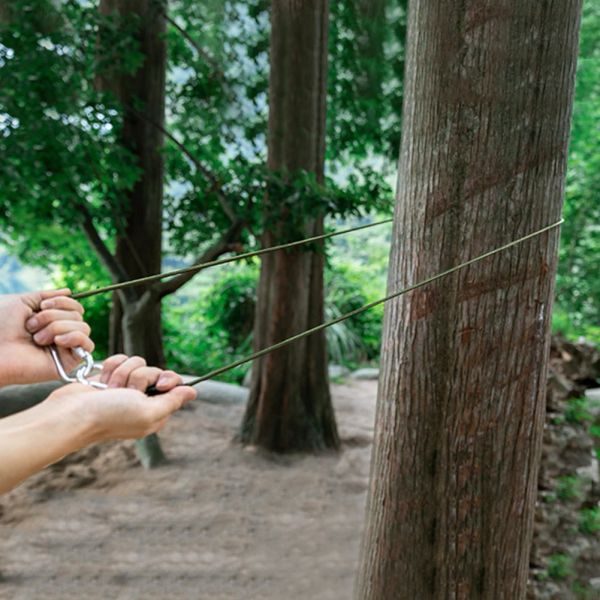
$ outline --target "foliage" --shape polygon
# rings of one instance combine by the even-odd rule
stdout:
[[[287,238],[296,237],[305,219],[319,212],[336,219],[389,210],[390,187],[386,182],[394,168],[400,135],[406,16],[406,0],[331,2],[326,182],[320,187],[308,173],[272,173],[265,169],[268,98],[269,6],[268,0],[175,1],[169,2],[167,102],[165,236],[168,253],[187,259],[209,245],[230,225],[223,201],[251,226],[243,241],[248,246],[257,245],[261,231],[272,224],[261,208],[265,193],[289,209]],[[82,240],[74,244],[66,241],[80,236],[83,206],[110,247],[127,214],[125,194],[140,175],[131,155],[117,143],[124,109],[114,98],[95,84],[104,74],[131,73],[140,65],[141,57],[136,39],[139,22],[135,17],[118,22],[114,16],[100,16],[95,3],[72,0],[24,0],[4,5],[0,26],[0,210],[1,241],[26,262],[57,270],[56,281],[94,288],[109,278]],[[582,334],[600,342],[600,273],[592,259],[599,251],[600,142],[597,125],[600,119],[600,8],[597,2],[585,2],[570,157],[554,326],[572,337]],[[362,298],[372,300],[383,295],[388,248],[375,259],[365,255],[365,247],[381,240],[372,230],[357,244],[350,239],[336,241],[330,259],[328,316],[339,315]],[[373,312],[330,330],[330,346],[336,360],[349,362],[377,358],[379,313]],[[106,300],[86,301],[97,339],[106,331]],[[189,315],[173,302],[167,322]],[[236,345],[226,336],[215,347],[215,356]],[[224,322],[214,328],[229,331]],[[98,52],[99,42],[110,51]]]
[[[548,576],[553,579],[561,580],[569,578],[573,575],[573,559],[567,555],[560,554],[556,554],[549,557]]]
[[[600,341],[600,271],[597,265],[600,248],[600,203],[598,199],[600,191],[600,131],[597,126],[600,121],[600,5],[596,2],[585,2],[584,7],[571,141],[564,213],[566,221],[562,230],[562,240],[557,285],[557,305],[558,318],[555,322],[555,327],[571,335],[576,332],[596,341]]]
[[[600,532],[600,510],[598,506],[590,508],[584,508],[580,513],[579,528],[581,532],[593,535]]]
[[[558,483],[557,492],[557,497],[562,501],[570,501],[579,499],[581,497],[583,488],[583,481],[578,475],[568,475],[560,478]]]
[[[399,146],[402,109],[407,0],[351,0],[347,2],[331,2],[330,35],[329,100],[328,105],[328,158],[348,169],[352,162],[361,161],[369,157],[386,157],[389,167],[395,165]],[[343,155],[347,160],[338,160]]]
[[[118,226],[115,216],[122,212],[121,192],[132,185],[138,175],[130,156],[115,142],[118,134],[119,108],[108,94],[98,92],[93,84],[94,73],[102,73],[103,66],[97,56],[95,35],[101,28],[109,38],[115,24],[109,17],[103,18],[88,4],[70,1],[55,6],[50,0],[26,0],[11,5],[10,20],[2,25],[0,51],[0,152],[4,158],[0,167],[0,217],[4,241],[37,239],[40,226],[52,223],[58,233],[62,226],[74,232],[80,223],[82,205],[91,213],[99,227],[114,231]],[[132,69],[140,61],[133,38],[111,39],[114,48],[129,59],[111,68]],[[44,262],[61,262],[61,256],[48,251]],[[22,257],[29,259],[34,258],[25,250]],[[55,243],[48,250],[57,250]]]
[[[252,352],[252,332],[258,274],[258,262],[227,266],[224,275],[219,274],[202,285],[197,296],[183,303],[174,298],[168,302],[165,311],[165,336],[169,353],[167,362],[173,367],[202,374],[243,357]],[[338,364],[354,365],[378,358],[382,321],[382,307],[377,307],[327,330],[327,340],[330,360]],[[330,320],[357,308],[375,299],[376,291],[365,288],[366,281],[361,268],[349,263],[344,266],[329,267],[326,274],[326,298],[325,305],[326,319]],[[241,382],[249,366],[236,369],[233,373],[223,376],[229,381]]]
[[[327,336],[330,359],[336,364],[355,364],[372,360],[378,358],[381,337],[383,313],[382,305],[362,313],[329,329]],[[326,280],[326,319],[331,320],[357,309],[375,299],[368,296],[364,288],[364,280],[361,272],[350,263],[327,270]]]
[[[567,422],[574,424],[580,424],[591,421],[593,417],[589,409],[589,401],[584,397],[578,398],[569,399],[567,407],[565,411],[565,418]]]
[[[256,295],[257,265],[253,263],[248,265],[238,264],[228,267],[225,275],[202,287],[202,291],[197,297],[181,303],[175,298],[169,299],[165,307],[164,332],[168,350],[167,361],[172,368],[201,375],[241,358],[252,352],[251,336]],[[246,365],[220,376],[223,380],[238,383],[242,381],[251,365]]]
[[[56,270],[59,281],[90,282],[89,254],[80,243],[72,261],[63,240],[80,235],[82,223],[88,213],[110,249],[117,233],[123,233],[128,213],[126,194],[140,176],[134,157],[119,144],[123,114],[133,109],[143,114],[143,105],[123,106],[99,82],[135,72],[143,60],[137,39],[141,20],[135,16],[100,15],[95,3],[72,0],[22,0],[2,15],[0,58],[0,150],[5,158],[0,167],[0,220],[2,240],[20,259]],[[185,258],[212,244],[229,226],[231,211],[248,223],[253,234],[245,238],[246,245],[256,243],[258,234],[271,224],[261,207],[265,194],[289,210],[287,238],[297,237],[305,220],[317,214],[346,217],[389,208],[390,191],[382,174],[386,170],[346,160],[346,167],[331,154],[328,169],[333,174],[320,186],[309,173],[272,173],[265,169],[268,98],[269,3],[265,0],[209,1],[175,0],[169,4],[167,39],[169,60],[167,86],[165,238],[169,253]],[[339,40],[360,35],[350,29],[361,26],[355,18],[337,19],[334,13],[331,56],[333,76],[330,87],[332,105],[350,104],[352,88],[339,85],[340,77],[351,78],[350,68],[372,72],[380,67],[382,73],[397,72],[386,97],[399,99],[398,67],[402,52],[393,52],[399,60],[364,62],[357,44],[345,46]],[[350,118],[330,128],[330,143],[339,148],[357,138]],[[362,126],[361,134],[370,133],[364,147],[382,153],[385,137],[373,123]],[[361,102],[386,108],[374,113],[379,124],[397,110],[363,95]],[[400,47],[396,32],[389,28],[386,45]],[[95,258],[94,273],[105,282],[107,277]],[[104,309],[98,305],[98,327],[105,327]],[[397,12],[388,20],[393,26],[400,18]]]

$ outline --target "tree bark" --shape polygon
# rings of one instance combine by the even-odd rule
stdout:
[[[117,13],[125,18],[133,16],[140,20],[137,30],[139,50],[143,56],[143,63],[132,75],[117,74],[110,82],[103,79],[98,83],[114,91],[124,108],[124,118],[120,141],[136,158],[141,174],[127,195],[127,211],[122,228],[117,237],[115,258],[130,278],[137,278],[161,272],[162,262],[162,225],[164,170],[163,146],[164,142],[166,55],[166,31],[163,5],[153,0],[100,0],[100,11],[104,14]],[[121,318],[121,341],[124,353],[142,355],[150,365],[164,366],[160,296],[151,286],[137,286],[115,306],[111,320],[113,325]],[[155,435],[137,443],[138,454],[145,466],[154,466],[166,460]],[[113,330],[113,346],[120,336]]]
[[[325,146],[326,75],[327,70],[328,0],[272,0],[271,60],[268,165],[271,170],[293,176],[302,170],[314,173],[318,181],[323,181]],[[272,353],[254,364],[250,399],[240,433],[242,442],[256,445],[272,451],[316,451],[340,446],[328,385],[326,343],[324,334],[319,333],[288,347]],[[260,277],[254,340],[258,350],[322,322],[324,317],[323,302],[323,252],[301,250],[271,254],[263,259]],[[284,210],[275,204],[277,199],[266,198],[267,212],[278,215],[279,223],[262,237],[264,246],[276,244],[283,239],[286,226]],[[317,235],[323,231],[323,216],[309,216],[302,232],[304,236]]]
[[[555,230],[388,304],[385,316],[381,375],[366,525],[356,591],[359,600],[493,599],[525,597],[538,468],[544,419],[545,386],[550,320],[559,233]],[[525,2],[514,0],[491,2],[449,0],[442,2],[410,2],[409,41],[395,227],[388,286],[390,293],[559,220],[561,214],[581,8],[580,0]]]

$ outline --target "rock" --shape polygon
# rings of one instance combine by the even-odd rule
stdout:
[[[11,385],[0,389],[0,418],[8,416],[22,411],[32,407],[42,402],[54,391],[64,385],[58,381],[53,381],[36,384],[22,385]]]
[[[333,380],[347,377],[351,373],[349,369],[340,365],[332,364],[328,366],[329,379]]]
[[[379,376],[379,368],[364,368],[353,372],[351,375],[351,379],[362,380],[378,380]]]
[[[590,587],[595,591],[599,591],[600,593],[600,577],[596,577],[598,578],[593,578],[589,580]]]
[[[227,405],[237,405],[246,403],[249,396],[249,390],[241,386],[215,381],[206,381],[194,386],[198,393],[198,400],[212,404]]]
[[[595,458],[593,453],[590,464],[585,466],[579,467],[576,471],[579,476],[587,480],[592,481],[596,485],[600,484],[600,468],[598,459]]]
[[[596,421],[600,420],[600,388],[595,388],[591,389],[587,389],[584,394],[589,401],[587,408],[588,412],[591,414],[592,418]]]

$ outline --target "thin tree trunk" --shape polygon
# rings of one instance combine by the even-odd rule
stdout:
[[[272,15],[269,138],[269,168],[292,177],[301,170],[314,173],[318,181],[322,181],[324,168],[328,11],[328,0],[272,0]],[[254,366],[250,400],[241,430],[241,440],[274,451],[312,451],[338,447],[339,443],[328,383],[325,335],[318,334],[259,360]],[[256,348],[263,348],[323,321],[323,253],[302,250],[268,255],[262,262],[254,338]],[[267,198],[266,205],[271,215],[278,215],[279,224],[264,235],[263,245],[275,244],[284,237],[286,215],[273,198]],[[323,217],[310,217],[302,234],[309,236],[323,232]]]
[[[525,596],[545,401],[544,392],[558,235],[556,230],[389,304],[385,317],[381,375],[366,527],[355,596],[361,600],[519,599]],[[558,220],[561,214],[581,6],[580,0],[526,2],[509,0],[497,3],[450,1],[410,3],[409,44],[399,183],[389,281],[392,292]]]

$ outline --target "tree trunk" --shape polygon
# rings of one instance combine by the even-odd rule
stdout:
[[[164,179],[163,134],[165,119],[166,34],[164,10],[160,3],[153,0],[101,0],[100,9],[103,14],[117,12],[125,18],[135,15],[139,20],[137,31],[139,50],[145,58],[136,72],[130,75],[117,74],[113,81],[102,80],[101,84],[115,92],[124,108],[124,119],[120,142],[136,157],[141,174],[128,195],[127,213],[122,230],[117,238],[116,258],[129,277],[136,278],[160,272],[162,264],[162,212]],[[123,347],[136,347],[151,365],[164,366],[164,356],[160,312],[160,298],[158,294],[152,294],[157,307],[152,312],[152,320],[148,320],[140,330],[122,328]],[[115,306],[115,312],[132,313],[136,309],[126,301],[121,308]],[[134,289],[138,301],[150,288],[141,286]],[[118,323],[118,313],[112,320]]]
[[[124,114],[121,142],[137,159],[140,175],[128,195],[127,212],[123,227],[117,236],[116,259],[129,278],[137,278],[160,272],[162,260],[162,215],[164,175],[163,134],[165,119],[166,30],[162,3],[151,0],[101,0],[100,11],[104,14],[116,12],[126,18],[134,15],[139,21],[137,31],[139,50],[144,57],[143,62],[136,72],[130,75],[119,74],[111,81],[102,80],[101,84],[115,92],[123,106]],[[142,355],[150,365],[165,366],[162,334],[160,295],[150,287],[138,286],[128,295],[120,295],[121,301],[113,307],[114,313],[111,318],[113,347],[122,343],[124,353]],[[137,442],[138,454],[144,466],[152,467],[166,460],[155,435]],[[120,318],[121,336],[114,329]]]
[[[301,170],[314,173],[318,181],[322,181],[324,168],[328,15],[328,0],[272,0],[272,15],[269,135],[269,169],[292,177]],[[276,452],[313,451],[339,447],[339,442],[328,384],[325,334],[319,333],[260,359],[254,366],[250,400],[241,429],[241,440]],[[324,317],[323,302],[323,276],[324,262],[322,252],[302,250],[270,254],[262,261],[254,339],[258,350],[322,322]],[[275,205],[276,199],[266,198],[267,211],[278,216],[279,224],[263,236],[264,246],[275,244],[283,238],[286,223],[284,211]],[[312,216],[306,220],[303,236],[317,235],[323,231],[323,218]]]
[[[379,397],[366,524],[356,595],[360,600],[492,599],[525,597],[544,415],[547,351],[559,231],[555,230],[388,304],[385,317]],[[399,183],[389,281],[392,292],[559,220],[561,214],[581,6],[580,0],[527,2],[508,0],[499,3],[450,1],[410,3],[409,43]]]

